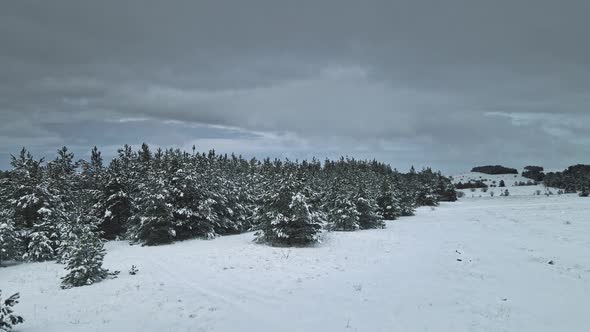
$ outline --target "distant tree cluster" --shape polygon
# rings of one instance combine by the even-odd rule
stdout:
[[[534,181],[539,182],[543,181],[545,175],[544,172],[544,168],[540,166],[526,166],[522,174],[523,177],[530,179]]]
[[[489,165],[487,166],[481,166],[475,167],[470,171],[473,172],[477,172],[491,175],[512,174],[518,174],[518,170],[513,168],[509,168],[499,165]]]
[[[464,183],[460,182],[456,184],[455,183],[455,188],[458,189],[471,189],[484,188],[488,188],[488,185],[483,182],[484,181],[478,180],[470,180],[466,183]]]
[[[577,165],[571,166],[562,172],[550,172],[546,174],[543,180],[544,184],[548,187],[553,187],[563,189],[565,193],[573,193],[580,192],[581,196],[586,196],[586,193],[590,192],[590,165],[585,165],[579,164]]]

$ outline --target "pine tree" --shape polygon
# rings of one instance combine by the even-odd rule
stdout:
[[[69,218],[60,224],[60,240],[57,252],[57,259],[58,263],[66,263],[79,245],[80,238],[84,235],[82,232],[90,231],[100,237],[101,233],[98,227],[101,220],[91,213],[92,208],[85,204],[83,199],[80,199],[81,204],[74,207],[74,211],[68,214]]]
[[[9,260],[17,259],[20,252],[20,240],[14,227],[11,220],[6,218],[2,212],[0,212],[0,267],[2,266],[2,262]]]
[[[3,261],[10,260],[15,260],[20,258],[22,254],[21,239],[19,230],[16,226],[14,218],[14,209],[9,200],[11,196],[12,190],[9,178],[2,178],[0,181],[0,267]]]
[[[416,194],[416,204],[419,206],[435,206],[439,205],[438,201],[438,197],[433,188],[428,184],[419,184]]]
[[[379,212],[379,208],[375,201],[369,198],[367,194],[362,187],[357,194],[355,203],[356,205],[356,209],[359,214],[359,226],[361,229],[384,228],[385,224],[382,217]]]
[[[414,197],[409,191],[408,189],[402,189],[399,194],[400,210],[401,217],[402,216],[413,216],[415,211],[416,205],[416,201]]]
[[[140,242],[146,245],[154,245],[170,243],[176,238],[176,232],[174,228],[174,222],[173,209],[170,203],[169,191],[166,184],[163,179],[154,174],[150,174],[146,182],[140,186],[139,195],[135,203],[135,207],[134,214],[131,218],[131,226],[128,237],[137,242]]]
[[[293,196],[289,206],[291,213],[289,224],[280,233],[287,236],[289,245],[304,245],[318,241],[322,226],[322,221],[317,214],[310,211],[306,196],[299,192]]]
[[[379,196],[377,199],[378,211],[385,220],[394,220],[403,214],[402,213],[399,201],[396,197],[389,184],[387,181],[383,181],[380,192]]]
[[[214,201],[207,198],[205,194],[205,190],[200,186],[196,177],[183,169],[179,169],[172,179],[170,186],[170,193],[173,204],[174,227],[177,239],[186,239],[196,237],[211,239],[216,236],[214,225],[217,218],[213,209]]]
[[[0,289],[0,331],[11,331],[15,325],[23,323],[24,319],[20,316],[12,314],[14,313],[13,307],[18,303],[20,297],[18,292],[11,296],[2,303],[2,292]]]
[[[62,278],[62,288],[68,288],[94,284],[109,277],[118,274],[118,272],[111,273],[106,269],[102,267],[104,257],[106,253],[103,243],[98,234],[96,227],[91,224],[82,222],[80,219],[77,224],[77,229],[75,232],[77,236],[75,241],[69,249],[70,251],[66,265],[66,270],[70,272]]]
[[[338,231],[354,231],[360,228],[359,221],[360,214],[357,210],[353,199],[346,194],[342,194],[334,201],[332,209],[328,213],[329,230]]]
[[[11,156],[11,164],[13,168],[8,182],[2,191],[4,192],[3,197],[9,205],[8,209],[12,211],[14,220],[17,227],[25,229],[31,227],[40,217],[38,211],[43,205],[43,198],[40,192],[40,187],[43,180],[43,166],[42,168],[43,159],[35,160],[31,154],[24,148],[20,151],[19,157]]]
[[[125,230],[125,226],[131,215],[131,204],[129,195],[126,190],[127,188],[117,175],[113,174],[109,174],[107,183],[105,186],[102,198],[98,200],[97,204],[102,204],[95,207],[96,212],[102,212],[102,216],[99,214],[102,220],[100,228],[105,239],[112,240],[124,234]]]
[[[58,248],[60,244],[60,227],[64,225],[68,217],[65,211],[63,203],[57,193],[49,187],[47,183],[37,188],[38,192],[38,197],[40,197],[43,205],[37,210],[38,218],[34,221],[27,238],[28,242],[26,252],[22,257],[29,261],[43,261],[55,259],[58,252]]]
[[[297,246],[306,245],[319,241],[319,237],[322,227],[322,222],[317,215],[311,212],[307,203],[307,198],[300,192],[292,196],[289,204],[286,209],[267,211],[264,217],[264,221],[261,225],[261,229],[256,234],[256,241],[273,245]],[[275,203],[279,203],[278,199]]]
[[[91,151],[91,158],[89,163],[83,160],[79,162],[81,166],[81,171],[78,182],[79,187],[78,198],[75,208],[83,207],[87,210],[86,214],[98,223],[99,225],[104,222],[104,217],[106,210],[106,201],[108,197],[106,194],[106,179],[107,181],[106,171],[103,165],[103,160],[100,152],[96,146]],[[119,234],[113,235],[109,233],[110,239],[114,239]]]

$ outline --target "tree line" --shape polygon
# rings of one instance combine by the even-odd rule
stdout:
[[[429,168],[402,173],[381,162],[348,158],[320,161],[315,159],[299,161],[272,159],[245,159],[237,155],[218,154],[213,150],[206,153],[170,149],[153,151],[145,143],[136,152],[128,144],[119,149],[116,156],[106,166],[99,150],[94,146],[88,160],[75,160],[74,154],[65,147],[58,150],[54,160],[37,159],[24,148],[11,159],[11,169],[1,174],[0,187],[0,260],[57,261],[72,264],[72,271],[76,266],[76,260],[87,256],[95,257],[94,272],[105,278],[108,272],[102,268],[102,240],[123,239],[146,245],[155,245],[193,238],[209,239],[222,235],[256,231],[256,241],[274,245],[303,245],[315,242],[323,230],[346,231],[384,227],[383,220],[412,215],[416,207],[456,200],[456,192],[449,179]]]
[[[549,172],[544,175],[543,180],[544,184],[548,187],[553,187],[563,189],[567,193],[574,193],[579,192],[581,196],[590,196],[590,165],[585,165],[579,164],[577,165],[570,166],[562,172]]]

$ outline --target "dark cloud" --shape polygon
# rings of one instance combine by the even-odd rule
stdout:
[[[401,167],[430,164],[453,171],[469,168],[473,163],[502,162],[517,166],[530,162],[559,168],[575,162],[589,162],[590,108],[590,46],[587,42],[589,1],[512,0],[486,1],[461,0],[437,1],[384,0],[380,1],[138,1],[18,1],[3,6],[0,16],[0,164],[6,165],[7,155],[24,145],[45,154],[66,143],[82,153],[95,144],[114,151],[116,145],[146,141],[156,145],[186,147],[198,142],[200,149],[235,150],[246,154],[296,157],[350,155],[381,158]]]

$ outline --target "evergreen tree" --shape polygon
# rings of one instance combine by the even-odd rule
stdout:
[[[402,213],[399,201],[395,196],[387,181],[383,181],[379,197],[377,199],[378,211],[385,220],[394,220],[403,214]]]
[[[120,180],[116,174],[108,174],[108,182],[106,183],[102,197],[96,204],[95,209],[98,215],[102,220],[100,226],[101,231],[105,239],[114,239],[124,234],[125,230],[125,226],[131,215],[131,203],[127,188]]]
[[[134,215],[131,218],[131,225],[129,237],[133,240],[148,245],[154,245],[170,243],[175,239],[176,235],[174,227],[174,222],[173,209],[170,203],[169,191],[164,180],[155,174],[151,174],[146,182],[140,185],[139,195],[135,203]]]
[[[84,206],[89,211],[85,212],[100,224],[104,221],[104,217],[106,210],[106,201],[108,197],[106,194],[106,179],[107,181],[106,171],[103,165],[103,160],[100,152],[96,146],[91,151],[91,156],[90,163],[80,159],[81,171],[78,182],[79,186],[78,200],[76,203],[76,207]],[[109,234],[113,238],[120,234],[113,235]]]
[[[13,206],[10,204],[9,199],[11,195],[12,188],[10,188],[10,183],[8,178],[0,179],[0,267],[3,261],[10,260],[15,260],[20,258],[22,254],[22,247],[21,238],[19,235],[19,231],[15,224]]]
[[[413,216],[416,206],[416,200],[410,192],[406,189],[400,191],[399,197],[400,207],[400,215],[403,216]]]
[[[322,222],[317,215],[311,212],[307,203],[307,198],[300,192],[292,196],[289,205],[284,209],[267,211],[260,229],[256,234],[256,241],[273,245],[297,246],[306,245],[319,241],[319,237],[322,227]],[[281,208],[279,198],[274,206]]]
[[[428,184],[419,184],[416,194],[416,204],[419,206],[438,206],[438,197],[434,189]]]
[[[7,219],[0,212],[0,267],[2,266],[2,262],[9,260],[17,259],[19,254],[20,242],[16,231],[11,222],[11,220]]]
[[[9,205],[8,209],[12,211],[16,226],[23,229],[30,228],[40,217],[38,210],[42,207],[44,203],[40,188],[43,180],[43,166],[42,168],[43,159],[35,160],[31,154],[24,148],[20,151],[19,157],[11,156],[11,164],[13,168],[8,182],[2,191],[4,192],[3,197]]]
[[[206,238],[209,239],[215,237],[214,223],[217,218],[212,207],[215,202],[209,199],[204,195],[204,191],[199,185],[197,178],[189,172],[179,169],[172,179],[170,192],[173,205],[174,227],[177,239],[186,239],[196,237]]]
[[[291,214],[289,222],[284,229],[278,231],[277,233],[287,237],[288,245],[304,245],[318,241],[322,226],[322,221],[318,215],[310,211],[306,196],[299,192],[293,196],[289,207],[291,211]]]
[[[338,231],[354,231],[360,228],[359,220],[360,214],[357,210],[353,199],[348,195],[342,194],[333,202],[333,208],[328,213],[329,230]]]
[[[82,170],[80,175],[84,179],[85,185],[84,187],[88,188],[97,187],[97,183],[98,184],[102,183],[105,171],[103,164],[103,159],[101,153],[95,145],[91,151],[90,163],[83,160],[79,160]]]
[[[15,325],[23,323],[24,319],[20,316],[14,315],[14,311],[13,307],[18,303],[20,297],[18,292],[11,296],[2,303],[2,294],[0,289],[0,331],[11,331]]]
[[[58,252],[58,248],[60,244],[60,228],[65,225],[68,217],[63,203],[57,192],[44,183],[37,188],[37,194],[43,204],[37,211],[38,218],[34,221],[27,238],[27,245],[26,252],[23,257],[29,261],[43,261],[55,259]]]
[[[379,207],[374,200],[370,199],[365,191],[362,187],[357,194],[355,203],[356,205],[356,209],[359,214],[359,227],[362,229],[380,228],[384,228],[385,224],[382,217],[379,213]]]
[[[79,220],[76,240],[70,249],[71,251],[68,257],[66,268],[69,273],[62,278],[62,288],[68,288],[94,284],[110,276],[118,274],[119,272],[111,273],[106,269],[102,267],[104,257],[106,253],[102,241],[98,235],[96,229],[92,224],[84,223]]]

